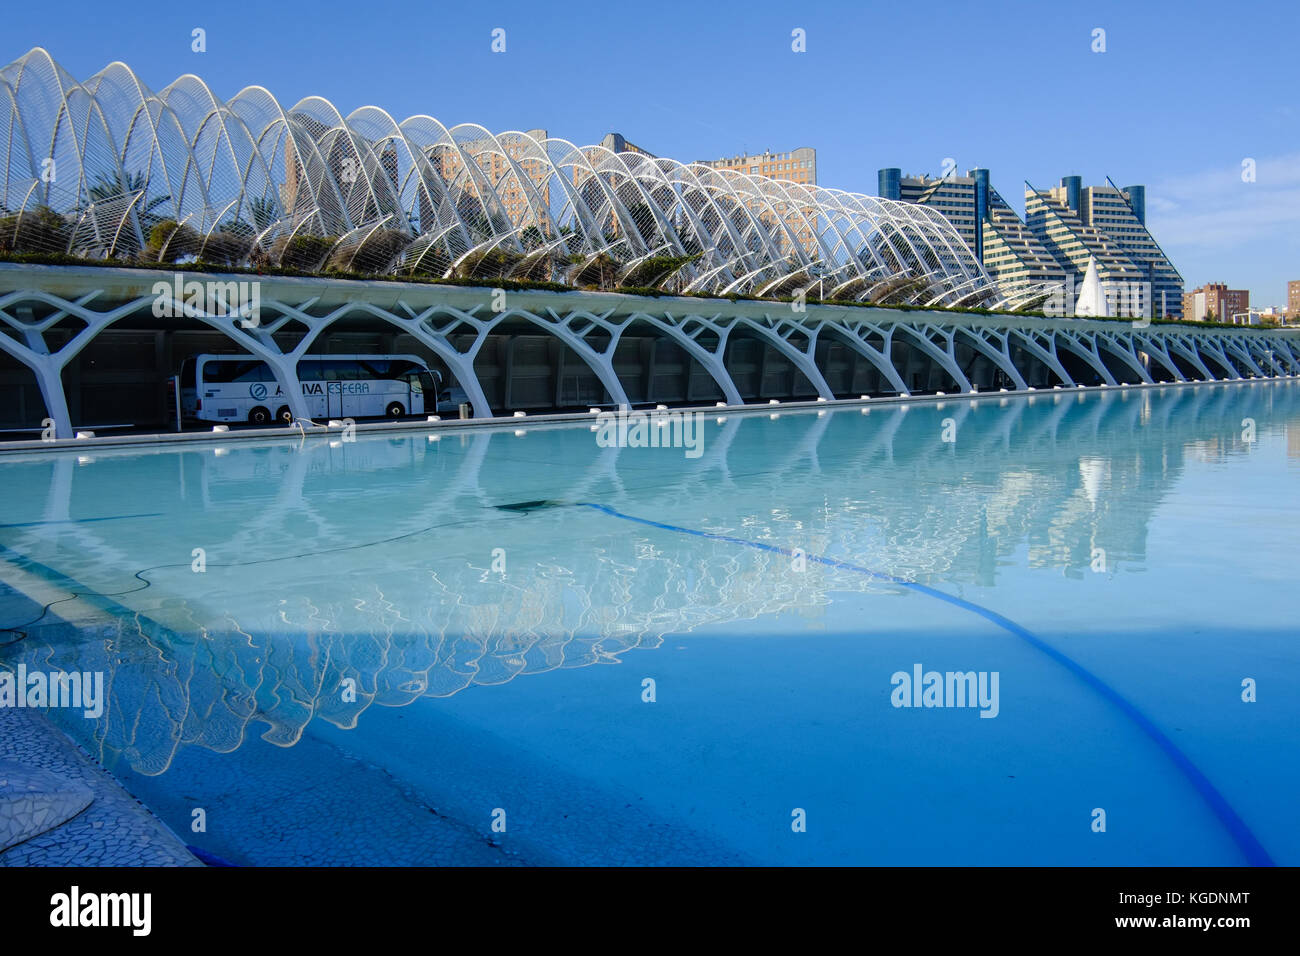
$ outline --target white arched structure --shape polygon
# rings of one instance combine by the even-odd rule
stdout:
[[[206,327],[225,335],[235,348],[263,358],[274,371],[295,418],[307,418],[296,366],[306,354],[322,350],[333,329],[345,328],[408,334],[442,361],[465,392],[475,417],[489,417],[513,411],[490,397],[480,378],[483,349],[492,337],[545,334],[554,338],[589,370],[614,405],[635,404],[615,357],[621,341],[647,335],[672,344],[711,379],[728,405],[762,400],[740,382],[744,358],[733,351],[740,339],[758,342],[762,352],[804,378],[809,399],[857,399],[861,391],[902,395],[950,389],[958,392],[1192,381],[1214,381],[1300,375],[1300,338],[1291,330],[1243,330],[1088,320],[1043,319],[1012,315],[974,315],[810,304],[798,312],[789,304],[596,293],[511,291],[499,309],[494,289],[424,284],[267,276],[260,279],[260,320],[250,326],[237,314],[212,314],[187,302],[169,329]],[[177,274],[158,270],[0,264],[0,349],[31,370],[59,438],[74,431],[62,374],[92,340],[107,330],[154,327],[155,284],[170,286]],[[861,390],[851,387],[858,374],[875,383]]]
[[[946,219],[933,209],[840,190],[783,181],[515,132],[495,134],[475,124],[448,128],[427,115],[399,121],[373,105],[344,116],[322,97],[308,97],[287,110],[262,87],[248,87],[224,103],[196,75],[183,76],[156,93],[119,61],[80,84],[38,47],[0,71],[0,250],[170,263],[192,257],[230,266],[271,265],[297,270],[558,282],[738,296],[791,297],[816,290],[817,298],[928,306],[1002,306],[1008,302]]]

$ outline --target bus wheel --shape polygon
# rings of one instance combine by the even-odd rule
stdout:
[[[267,408],[260,406],[256,406],[250,410],[248,417],[249,423],[255,425],[263,425],[269,423],[271,416]]]
[[[402,416],[406,413],[404,408],[399,402],[393,402],[388,405],[386,412],[387,416],[391,418],[397,418]]]
[[[287,406],[281,406],[276,413],[276,419],[286,424],[291,424],[294,419],[291,409]]]

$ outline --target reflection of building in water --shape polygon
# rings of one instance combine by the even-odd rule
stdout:
[[[1226,459],[1233,444],[1218,434],[1204,438],[1190,441],[1184,447],[1184,452],[1190,460],[1209,463],[1220,462]]]
[[[340,448],[313,442],[166,452],[148,495],[178,541],[199,537],[186,516],[231,511],[227,540],[210,540],[202,590],[195,590],[187,550],[174,566],[158,560],[156,543],[137,530],[119,539],[110,524],[73,522],[70,502],[83,500],[129,452],[95,449],[100,472],[67,454],[31,455],[13,486],[50,525],[7,531],[5,545],[115,598],[82,598],[58,607],[99,623],[40,627],[4,653],[4,665],[106,672],[109,702],[89,744],[106,764],[123,759],[138,773],[161,774],[184,746],[233,752],[254,732],[282,747],[296,744],[313,717],[351,728],[370,705],[397,706],[554,670],[617,663],[631,650],[657,648],[667,636],[787,615],[816,619],[839,594],[894,591],[886,581],[813,563],[797,574],[786,554],[636,526],[596,512],[561,507],[523,515],[495,509],[515,487],[500,471],[513,453],[513,434],[481,432],[441,437],[451,455],[424,438],[363,437]],[[580,462],[562,497],[569,501],[603,500],[631,512],[694,524],[705,530],[833,558],[940,588],[995,583],[1000,560],[1027,549],[1030,566],[1084,574],[1094,548],[1105,549],[1109,570],[1145,558],[1147,520],[1191,456],[1223,434],[1222,454],[1240,454],[1239,420],[1255,416],[1262,430],[1283,426],[1280,400],[1231,385],[1097,400],[1068,395],[907,410],[783,415],[780,422],[734,416],[709,434],[698,469],[624,449],[597,449],[585,428],[551,431],[555,460]],[[954,418],[961,439],[938,455],[926,416]],[[483,542],[505,541],[514,573],[494,578]],[[411,472],[398,501],[373,491],[392,468]],[[766,428],[764,471],[754,475],[752,433]],[[377,544],[356,540],[357,514],[371,515]],[[710,516],[732,514],[737,496],[747,502],[744,518],[730,524]],[[555,553],[560,539],[582,541],[581,552]],[[657,489],[628,499],[623,480]],[[122,587],[145,567],[149,588]],[[68,597],[55,583],[39,602]],[[662,484],[645,480],[662,466]]]

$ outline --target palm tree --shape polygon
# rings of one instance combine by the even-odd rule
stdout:
[[[267,198],[257,197],[249,200],[248,205],[249,213],[257,230],[261,233],[271,226],[279,217],[275,202]]]
[[[101,173],[87,189],[89,202],[99,202],[144,191],[147,183],[145,175],[138,172],[133,174],[129,173]],[[149,199],[146,194],[142,203],[136,207],[142,233],[147,235],[163,218],[154,211],[161,205],[166,202],[168,197],[160,196]]]
[[[88,197],[90,202],[97,202],[140,191],[144,188],[146,180],[142,173],[129,174],[113,173],[101,173],[88,188]]]

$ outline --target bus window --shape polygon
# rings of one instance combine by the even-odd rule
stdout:
[[[205,383],[213,384],[243,382],[275,382],[275,376],[265,362],[259,361],[231,360],[209,360],[204,365],[202,375]]]
[[[297,370],[298,377],[301,382],[316,382],[325,380],[325,370],[322,362],[314,360],[304,360],[299,363]]]
[[[352,360],[335,360],[324,363],[327,368],[327,378],[332,381],[358,381],[365,377],[359,363]]]

